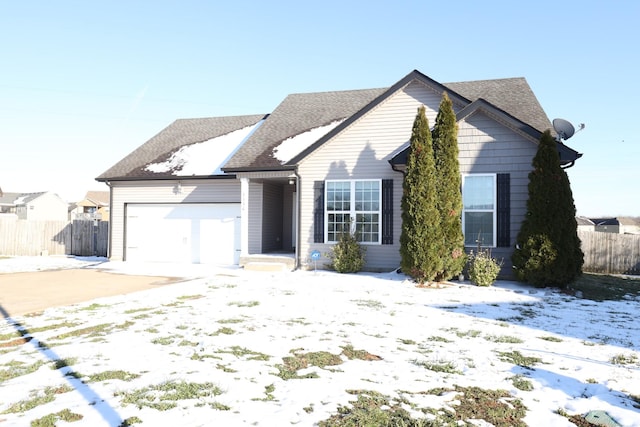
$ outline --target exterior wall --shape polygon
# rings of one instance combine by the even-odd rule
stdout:
[[[512,269],[511,256],[520,227],[526,213],[526,205],[528,198],[528,175],[532,168],[531,162],[537,151],[537,144],[505,125],[486,115],[479,111],[458,123],[458,138],[460,170],[462,174],[483,173],[510,173],[510,199],[511,203],[510,214],[510,246],[492,248],[492,255],[499,260],[503,260],[501,276],[508,277],[512,275]],[[475,249],[470,247],[466,249]]]
[[[25,204],[17,207],[16,212],[18,215],[19,219],[38,220],[47,220],[66,221],[68,218],[68,204],[55,193],[47,192]]]
[[[77,203],[75,208],[69,212],[69,220],[80,219],[92,219],[97,218],[103,221],[109,221],[109,211],[110,211],[108,206],[99,206],[93,202],[87,199],[83,199],[83,200]],[[95,208],[95,214],[85,213],[85,208],[91,208],[91,207]]]
[[[640,225],[620,225],[620,233],[625,234],[640,234]]]
[[[262,253],[262,247],[263,203],[263,186],[262,182],[254,181],[250,181],[249,186],[249,237],[249,243],[248,254],[258,254]]]
[[[581,231],[588,232],[594,232],[595,230],[595,226],[593,225],[580,225],[580,223],[577,227],[577,229],[580,233]]]
[[[412,83],[378,106],[309,156],[299,167],[301,200],[300,233],[300,266],[311,266],[310,253],[317,249],[323,256],[318,268],[328,262],[324,255],[330,252],[332,245],[313,243],[313,187],[314,181],[333,179],[393,179],[393,200],[394,208],[393,244],[379,245],[366,245],[366,262],[365,269],[388,271],[398,268],[400,263],[399,244],[401,229],[401,202],[403,174],[393,171],[388,162],[404,144],[409,142],[418,107],[424,104],[429,122],[433,125],[441,99],[441,94],[419,83]]]
[[[310,265],[310,253],[316,249],[323,254],[323,266],[327,261],[324,255],[330,251],[332,245],[313,243],[313,181],[332,179],[393,179],[394,228],[392,245],[366,245],[366,270],[393,270],[400,265],[401,203],[403,175],[392,170],[388,161],[404,144],[408,143],[418,107],[425,104],[429,124],[433,126],[441,99],[441,94],[419,83],[412,83],[377,107],[309,156],[300,166],[301,215],[300,219],[301,245],[299,253],[301,266]],[[461,173],[509,173],[511,177],[511,248],[494,248],[493,255],[504,260],[503,273],[511,273],[510,255],[522,220],[526,212],[526,201],[528,197],[528,174],[531,169],[531,161],[537,149],[535,142],[484,114],[477,112],[459,123],[458,141]]]
[[[240,181],[233,179],[218,179],[214,180],[204,180],[180,181],[180,192],[177,187],[178,181],[147,181],[111,182],[112,199],[110,231],[110,259],[120,261],[124,259],[124,246],[126,206],[129,203],[240,203]]]
[[[595,227],[595,231],[600,232],[605,232],[619,234],[621,233],[620,228],[620,226],[616,224],[608,224],[606,225],[596,225]]]

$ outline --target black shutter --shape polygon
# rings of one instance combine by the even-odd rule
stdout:
[[[325,206],[324,201],[324,181],[314,181],[314,223],[313,227],[314,233],[314,243],[324,243],[324,210]]]
[[[510,247],[510,175],[506,173],[504,174],[497,174],[497,247]]]
[[[394,209],[393,200],[393,179],[384,179],[382,182],[382,244],[393,244],[393,207]]]

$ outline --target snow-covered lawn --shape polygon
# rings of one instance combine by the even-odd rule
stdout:
[[[434,410],[453,411],[460,402],[460,389],[472,387],[508,392],[503,402],[514,407],[518,398],[527,409],[524,421],[529,426],[571,426],[567,416],[601,409],[623,426],[640,426],[640,301],[598,302],[572,297],[553,290],[531,288],[505,281],[487,289],[459,283],[439,289],[419,288],[397,273],[344,275],[324,271],[271,273],[186,265],[139,265],[107,262],[103,259],[53,257],[0,260],[0,273],[61,267],[105,268],[128,274],[150,274],[188,277],[188,281],[122,296],[103,298],[72,306],[50,309],[39,315],[5,319],[0,330],[0,425],[26,426],[46,416],[71,420],[56,425],[233,426],[310,426],[326,420],[363,394],[376,392],[397,402],[416,418],[434,419]]]

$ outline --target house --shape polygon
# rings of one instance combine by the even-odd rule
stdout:
[[[594,219],[595,225],[595,231],[619,234],[640,234],[640,223],[636,219],[629,217],[617,217],[613,218],[602,218]]]
[[[528,176],[540,136],[551,124],[525,79],[515,78],[442,84],[415,70],[388,88],[293,94],[289,95],[269,114],[177,120],[95,179],[108,184],[111,192],[110,259],[238,264],[245,266],[267,254],[291,253],[294,268],[322,267],[342,225],[355,218],[362,242],[366,247],[366,270],[390,271],[400,264],[401,202],[403,175],[413,123],[419,106],[425,105],[429,121],[433,125],[444,91],[450,95],[457,117],[460,170],[463,176],[464,211],[462,215],[466,246],[473,250],[480,230],[484,245],[492,248],[494,257],[504,258],[503,272],[511,271],[510,257],[519,227],[526,211]],[[558,149],[563,167],[571,167],[581,154],[558,141]],[[311,262],[312,254],[321,255],[319,262]]]
[[[14,202],[20,195],[20,193],[2,192],[0,188],[0,217],[12,217],[17,219],[16,212],[16,206]]]
[[[34,220],[46,220],[67,221],[67,203],[55,193],[51,192],[23,193],[12,193],[4,192],[0,199],[0,213],[15,215],[15,219]]]
[[[590,219],[586,217],[580,216],[576,216],[577,227],[578,231],[587,231],[591,232],[595,231],[595,223]]]
[[[72,208],[70,210],[70,220],[95,219],[103,221],[109,221],[109,191],[88,191],[83,199],[73,204]]]

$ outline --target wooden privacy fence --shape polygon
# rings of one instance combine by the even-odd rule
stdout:
[[[7,219],[0,218],[0,255],[15,256],[36,256],[45,254],[54,255],[96,256],[107,257],[109,222],[87,220],[63,221],[42,221]]]
[[[583,270],[587,272],[615,274],[619,274],[640,275],[640,235],[617,234],[601,232],[578,231],[578,235],[582,243],[582,249],[584,253],[584,262]]]

